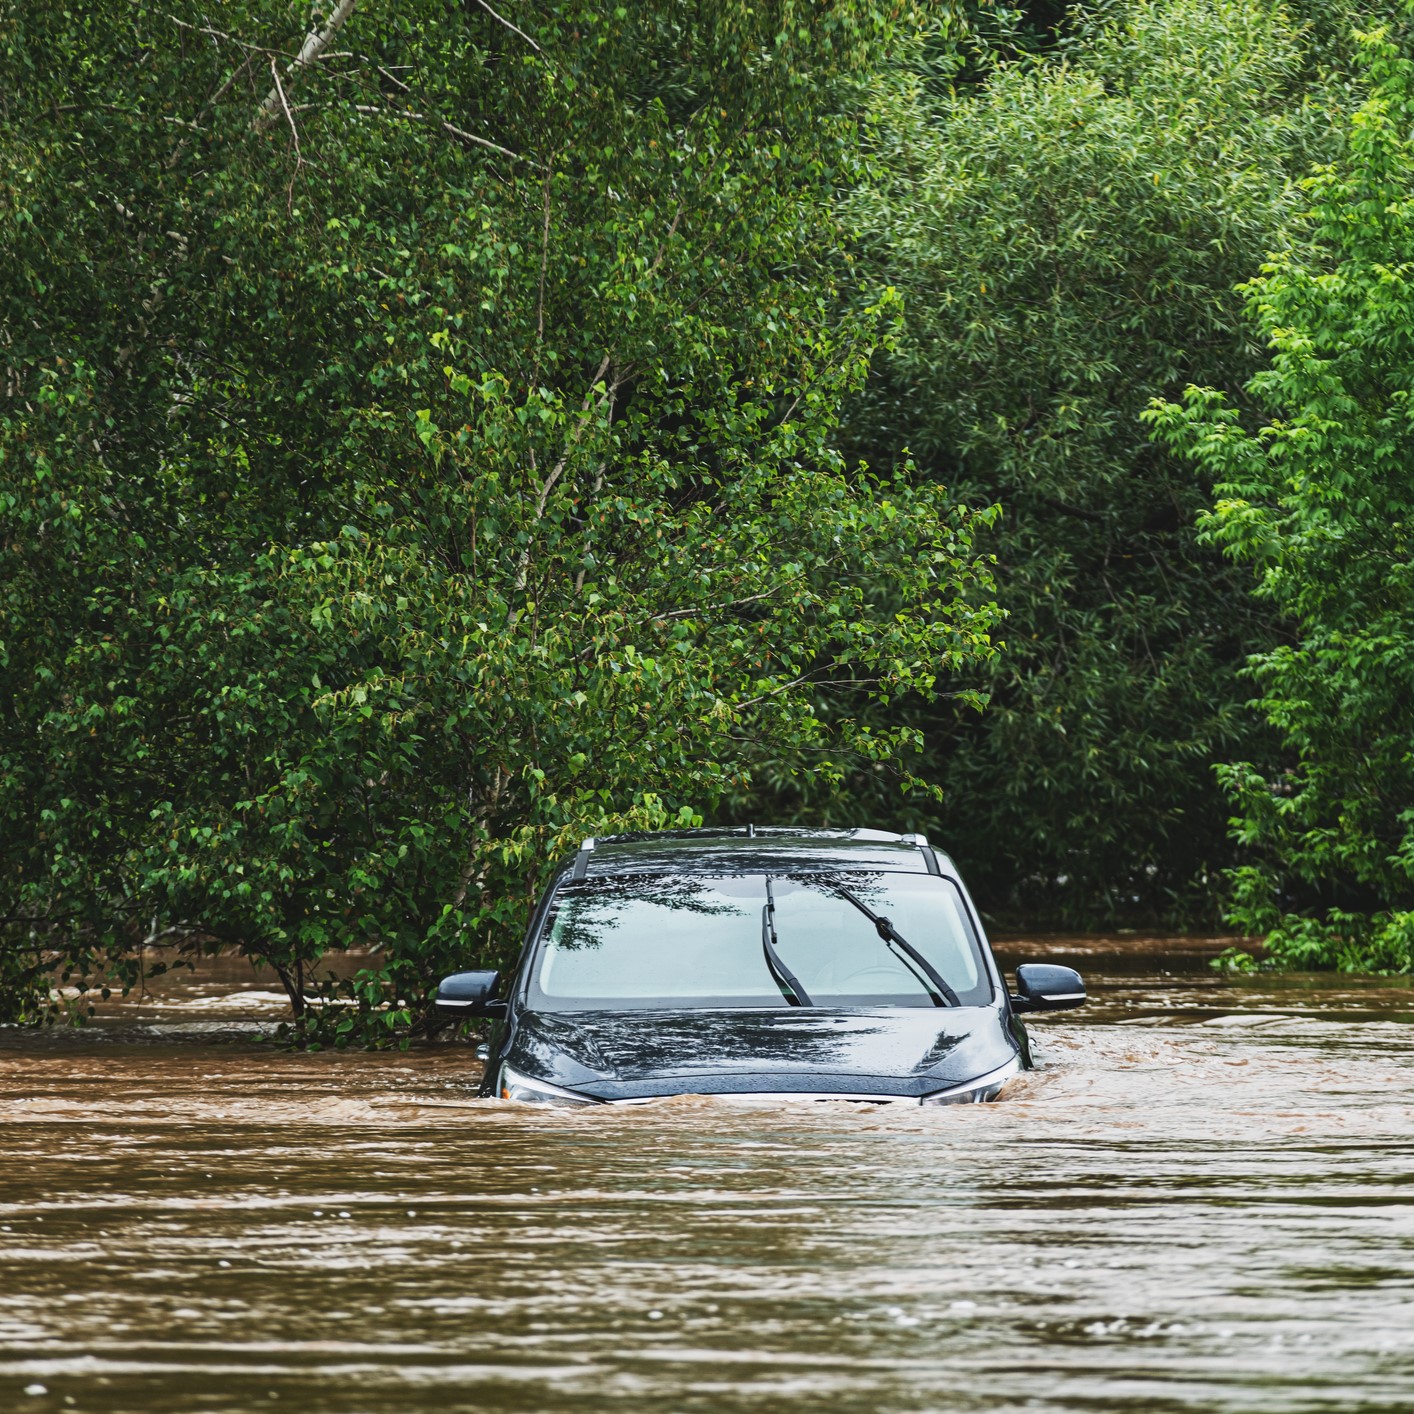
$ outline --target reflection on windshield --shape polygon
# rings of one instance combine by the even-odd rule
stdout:
[[[716,876],[637,875],[567,884],[556,899],[532,972],[529,1002],[541,1010],[691,1006],[778,1007],[790,1004],[794,982],[806,1003],[818,1006],[933,1006],[938,998],[930,973],[964,1006],[990,1002],[991,987],[954,885],[935,875],[840,871],[780,876],[759,874]]]
[[[975,990],[982,976],[970,934],[964,926],[953,887],[943,880],[927,876],[840,871],[836,873],[799,876],[776,886],[778,931],[795,945],[784,950],[789,960],[801,959],[806,989],[836,994],[898,995],[900,1005],[904,995],[921,990],[929,1003],[961,1004],[960,993]]]
[[[655,875],[612,879],[578,887],[565,906],[556,910],[552,934],[556,950],[570,950],[603,947],[609,934],[626,926],[630,932],[655,919],[669,919],[680,925],[687,925],[687,915],[724,919],[743,913],[742,907],[732,901],[732,886],[742,880]]]

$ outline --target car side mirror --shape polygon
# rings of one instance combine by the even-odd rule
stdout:
[[[500,974],[493,970],[478,970],[458,973],[443,978],[439,985],[436,1000],[436,1009],[445,1015],[468,1016],[503,1016],[507,1009],[507,1003],[494,997]]]
[[[1019,966],[1016,972],[1018,992],[1011,997],[1012,1009],[1017,1012],[1057,1011],[1077,1007],[1085,1003],[1087,996],[1083,981],[1077,972],[1070,968],[1052,964],[1032,963]]]

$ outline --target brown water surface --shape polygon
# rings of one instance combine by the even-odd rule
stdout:
[[[690,1097],[629,1109],[554,1111],[475,1100],[470,1051],[445,1047],[396,1055],[293,1055],[249,1044],[252,1019],[277,1017],[281,1003],[257,978],[234,996],[231,976],[172,982],[76,1035],[0,1034],[0,1410],[189,1411],[693,1410],[754,1411],[1354,1411],[1414,1409],[1414,992],[1387,982],[1287,977],[1226,978],[1205,967],[1221,943],[1128,938],[1011,940],[1004,955],[1076,961],[1097,999],[1086,1011],[1031,1025],[1041,1067],[984,1108],[743,1107]]]

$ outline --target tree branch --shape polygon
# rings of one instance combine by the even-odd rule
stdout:
[[[300,147],[298,130],[288,104],[275,61],[271,59],[270,68],[276,91],[279,97],[280,104],[291,130],[296,161],[296,173],[303,162]]]
[[[542,484],[536,505],[534,518],[537,523],[543,516],[551,492],[561,477],[575,448],[578,444],[591,419],[595,390],[608,371],[612,357],[612,349],[604,355],[581,405],[579,417],[560,456]],[[523,590],[528,580],[531,552],[528,543],[521,555],[521,560],[516,582],[517,591]],[[611,417],[616,393],[622,377],[617,377],[606,389],[600,403],[607,402]],[[535,464],[532,449],[531,458],[532,472]]]
[[[552,210],[551,195],[551,184],[552,174],[550,167],[555,157],[552,152],[551,163],[547,165],[544,181],[542,243],[537,300],[537,373],[532,379],[532,385],[538,383],[538,370],[540,350],[544,339],[544,302],[548,255],[548,244]]]
[[[265,47],[243,39],[236,35],[207,25],[195,25],[179,19],[174,16],[168,16],[169,21],[178,27],[232,43],[245,52],[269,55],[281,58],[286,57],[287,51]]]
[[[537,521],[542,518],[551,491],[560,478],[567,464],[569,457],[579,441],[590,420],[594,390],[609,368],[611,354],[606,352],[582,404],[579,420],[572,432],[568,444],[543,484],[537,503],[535,517]],[[605,398],[611,405],[618,385],[618,379],[606,391]]]
[[[301,151],[298,129],[286,98],[283,86],[280,79],[276,63],[273,58],[270,63],[270,69],[276,90],[279,94],[280,102],[291,131],[295,158],[295,165],[287,190],[287,210],[292,209],[294,187],[305,161]]]
[[[478,5],[495,20],[524,40],[537,53],[543,53],[541,46],[532,38],[513,23],[502,16],[485,0],[475,0]]]
[[[358,0],[340,0],[322,31],[309,31],[300,52],[287,68],[287,76],[293,77],[320,57],[348,18]],[[277,77],[276,83],[258,109],[254,123],[258,129],[268,126],[284,102],[283,93]]]
[[[710,613],[739,608],[774,597],[790,585],[804,578],[803,573],[789,577],[769,590],[741,598],[695,607],[667,611],[653,615],[643,621],[644,625],[660,622],[697,617]]]
[[[356,104],[352,107],[358,112],[374,115],[402,118],[439,127],[443,131],[456,138],[515,160],[529,162],[533,167],[541,165],[530,158],[459,128],[437,117],[408,110],[393,109],[374,105]]]

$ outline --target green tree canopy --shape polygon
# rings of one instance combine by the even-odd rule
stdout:
[[[1203,525],[1208,541],[1257,573],[1256,593],[1295,627],[1293,638],[1251,658],[1261,709],[1287,747],[1287,768],[1271,772],[1249,762],[1224,768],[1221,775],[1237,808],[1236,833],[1255,859],[1237,871],[1233,921],[1248,932],[1266,934],[1276,956],[1297,964],[1410,970],[1414,957],[1414,435],[1414,62],[1385,28],[1363,37],[1371,93],[1352,119],[1345,153],[1305,182],[1310,205],[1299,242],[1273,258],[1243,290],[1248,310],[1270,353],[1269,364],[1246,385],[1263,418],[1255,426],[1213,389],[1190,388],[1181,404],[1158,403],[1150,415],[1161,441],[1192,459],[1217,485],[1217,503]]]
[[[994,65],[974,82],[950,87],[920,63],[910,90],[881,84],[875,133],[884,179],[865,185],[851,207],[867,263],[903,293],[908,329],[850,412],[851,443],[880,463],[908,448],[922,468],[975,505],[1002,504],[1004,517],[986,543],[996,551],[1007,650],[976,670],[992,704],[982,718],[943,702],[913,715],[928,740],[920,770],[947,790],[942,809],[920,808],[918,823],[945,840],[994,907],[1031,920],[1094,927],[1126,921],[1196,921],[1214,916],[1219,867],[1228,857],[1224,803],[1208,763],[1222,755],[1270,752],[1259,722],[1244,712],[1240,669],[1250,649],[1272,641],[1271,609],[1251,597],[1248,580],[1194,533],[1210,491],[1202,468],[1152,444],[1138,418],[1152,395],[1192,382],[1244,376],[1258,356],[1233,290],[1280,241],[1292,208],[1292,176],[1329,137],[1327,86],[1286,9],[1267,0],[1134,0],[1081,12],[1058,46],[1034,60]]]
[[[307,1021],[347,1037],[414,1022],[439,971],[507,956],[552,856],[582,834],[689,819],[763,768],[835,775],[849,759],[894,760],[911,734],[829,709],[842,694],[897,700],[990,652],[987,577],[970,547],[977,518],[905,468],[881,480],[847,468],[834,448],[839,409],[896,317],[887,289],[862,293],[847,257],[836,196],[859,181],[860,86],[890,35],[889,6],[857,1],[596,6],[569,0],[505,7],[342,0],[319,13],[307,40],[286,3],[136,7],[115,1],[71,10],[10,7],[0,37],[0,900],[8,1013],[33,1015],[54,956],[80,978],[131,978],[141,940],[234,945],[278,967],[299,1009],[326,950],[373,944],[383,951],[347,990],[358,1006]]]

